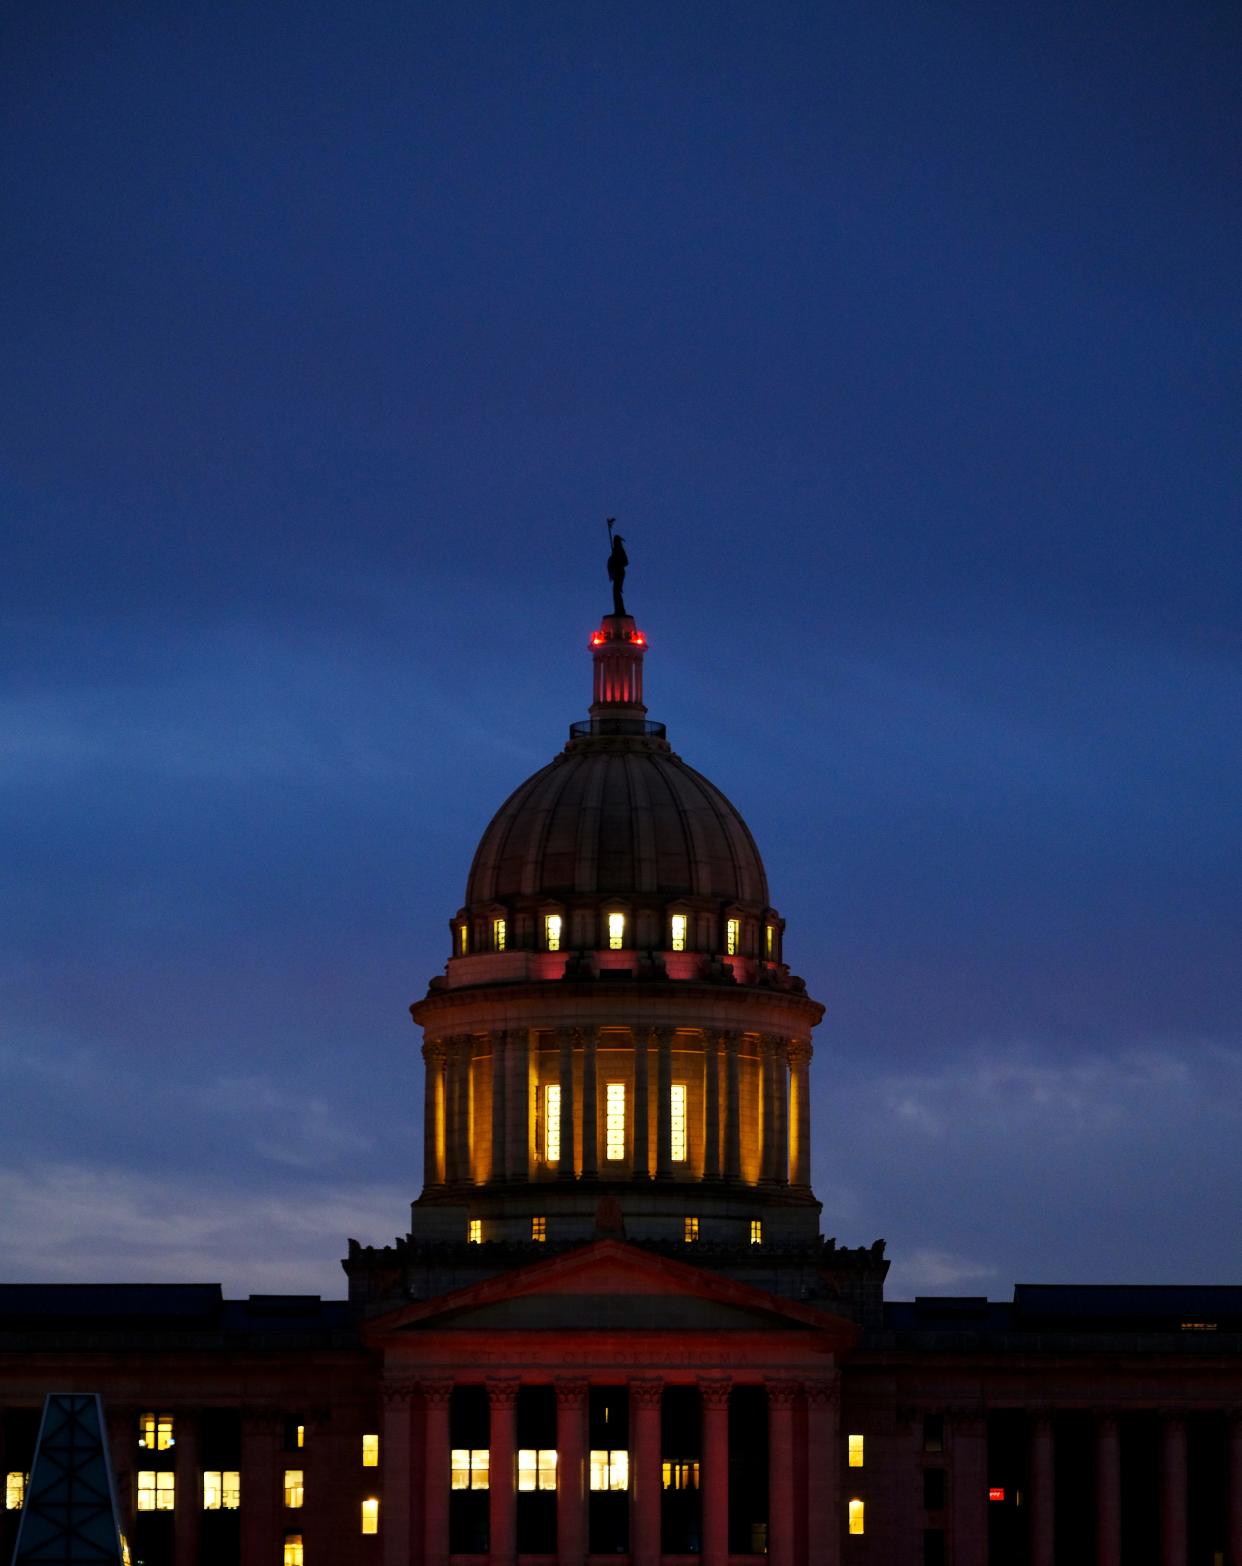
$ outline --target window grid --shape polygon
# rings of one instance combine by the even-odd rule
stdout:
[[[673,1162],[685,1162],[687,1157],[687,1084],[676,1082],[671,1084],[670,1093],[670,1128],[671,1158]]]
[[[664,1490],[695,1490],[699,1489],[700,1465],[697,1460],[686,1460],[682,1461],[670,1460],[662,1463],[662,1481]]]
[[[490,1449],[469,1449],[460,1448],[451,1450],[451,1488],[455,1490],[487,1490],[489,1486],[490,1464]]]
[[[625,930],[625,915],[618,912],[608,914],[608,946],[610,950],[620,950],[624,948]]]
[[[545,1491],[555,1491],[557,1487],[557,1453],[555,1449],[520,1449],[518,1453],[518,1492]]]
[[[550,914],[545,916],[545,938],[546,950],[555,952],[560,950],[563,924],[562,916],[558,914]]]
[[[750,1222],[750,1244],[762,1244],[763,1240],[763,1231],[762,1220],[753,1218]]]
[[[629,1483],[628,1450],[591,1450],[589,1457],[589,1486],[591,1491],[627,1491]]]
[[[362,1535],[377,1535],[379,1531],[379,1499],[374,1497],[362,1499],[361,1506],[360,1530]]]
[[[205,1471],[203,1475],[203,1510],[238,1510],[240,1502],[240,1475],[238,1471]]]
[[[606,1157],[610,1162],[624,1159],[625,1151],[626,1088],[623,1082],[607,1082],[606,1089]]]
[[[288,1469],[284,1471],[283,1484],[284,1504],[287,1509],[301,1509],[304,1504],[304,1474],[302,1470]]]
[[[534,1215],[531,1221],[531,1240],[537,1242],[546,1242],[547,1236],[547,1220],[545,1215]]]
[[[546,1084],[544,1092],[544,1141],[545,1161],[550,1163],[559,1162],[561,1151],[560,1140],[561,1089],[559,1084]]]
[[[848,1531],[850,1535],[863,1535],[865,1531],[865,1509],[864,1502],[860,1499],[854,1498],[848,1502]]]
[[[505,919],[497,918],[492,921],[493,945],[495,951],[502,952],[506,949],[506,940],[507,928]]]
[[[699,1238],[699,1218],[695,1216],[685,1216],[684,1223],[683,1239],[687,1243],[697,1242]]]
[[[864,1438],[862,1434],[849,1434],[848,1439],[848,1466],[852,1468],[862,1468],[864,1464]]]
[[[283,1555],[283,1566],[304,1566],[304,1556],[302,1535],[298,1533],[287,1533],[284,1538]]]
[[[175,1507],[175,1474],[171,1471],[140,1471],[138,1475],[137,1494],[137,1511],[173,1511]]]
[[[726,927],[726,955],[736,955],[738,951],[739,931],[739,919],[728,919]]]
[[[20,1471],[8,1471],[5,1476],[5,1509],[9,1511],[20,1511],[23,1507],[28,1475]]]
[[[683,914],[673,914],[671,920],[670,947],[675,952],[682,952],[686,949],[687,916]]]
[[[148,1413],[140,1416],[139,1425],[138,1446],[145,1449],[163,1451],[170,1449],[175,1445],[173,1416],[169,1414],[159,1414]]]
[[[481,1219],[477,1218],[468,1219],[468,1243],[477,1244],[482,1243],[482,1224]]]
[[[368,1468],[374,1468],[379,1466],[379,1437],[378,1433],[362,1435],[362,1466]]]

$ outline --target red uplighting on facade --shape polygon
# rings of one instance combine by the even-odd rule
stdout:
[[[590,646],[595,646],[602,645],[605,639],[604,635],[601,631],[597,631],[592,634],[590,641]]]
[[[631,634],[631,640],[635,645],[646,646],[646,639],[643,633],[637,631]]]
[[[988,1498],[990,1502],[1003,1502],[1005,1498],[1005,1491],[1003,1487],[990,1487],[988,1493]]]

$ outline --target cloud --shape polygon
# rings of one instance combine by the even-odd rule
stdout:
[[[248,1146],[262,1159],[294,1169],[314,1169],[372,1148],[373,1140],[343,1123],[341,1109],[320,1096],[294,1093],[257,1074],[226,1077],[206,1089],[186,1089],[182,1096],[197,1109],[243,1126]]]
[[[970,1260],[943,1250],[924,1247],[896,1260],[887,1280],[887,1291],[890,1297],[897,1298],[920,1292],[958,1292],[967,1284],[981,1290],[988,1281],[996,1276],[997,1267]]]

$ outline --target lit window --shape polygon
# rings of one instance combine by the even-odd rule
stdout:
[[[506,922],[502,917],[492,920],[493,943],[494,951],[503,952],[506,947]]]
[[[623,950],[625,935],[625,916],[621,913],[609,913],[608,918],[608,945],[611,950]]]
[[[518,1453],[518,1490],[522,1492],[538,1491],[555,1491],[557,1486],[557,1453],[555,1449],[520,1449]]]
[[[205,1471],[203,1475],[203,1510],[239,1510],[240,1492],[240,1476],[238,1471]]]
[[[468,954],[469,947],[468,926],[463,923],[458,928],[458,945],[459,955],[463,956]]]
[[[591,1491],[627,1491],[629,1481],[628,1450],[590,1450],[590,1476],[589,1483]]]
[[[545,916],[545,937],[546,949],[550,951],[556,951],[560,950],[563,923],[561,914],[550,914]]]
[[[140,1471],[138,1475],[137,1494],[137,1511],[173,1511],[175,1503],[175,1474],[171,1471]]]
[[[699,1238],[699,1218],[695,1216],[686,1216],[684,1220],[683,1240],[687,1243],[697,1242]]]
[[[468,1220],[468,1243],[474,1244],[478,1244],[482,1242],[482,1224],[481,1219],[473,1218]]]
[[[938,1453],[944,1451],[944,1414],[929,1414],[924,1416],[923,1425],[923,1451]]]
[[[738,951],[739,929],[739,921],[735,919],[728,919],[726,927],[726,955],[736,955]]]
[[[848,1439],[848,1466],[852,1468],[862,1468],[864,1464],[864,1438],[862,1434],[849,1434]]]
[[[167,1414],[143,1414],[139,1420],[138,1446],[145,1449],[162,1451],[170,1449],[175,1445],[173,1416]]]
[[[531,1237],[534,1242],[546,1242],[547,1236],[547,1223],[546,1216],[538,1215],[532,1217]]]
[[[848,1531],[850,1535],[862,1535],[865,1531],[864,1502],[860,1499],[851,1499],[848,1504]]]
[[[379,1466],[379,1434],[362,1434],[362,1467],[373,1468]]]
[[[379,1501],[376,1497],[365,1498],[361,1503],[361,1535],[378,1535],[379,1507]]]
[[[766,955],[768,960],[772,960],[774,956],[775,944],[775,927],[771,924],[766,925],[765,938]]]
[[[545,1106],[544,1128],[545,1161],[550,1162],[558,1162],[560,1158],[560,1135],[561,1089],[559,1084],[547,1084],[544,1091]]]
[[[687,916],[683,914],[674,914],[671,918],[671,949],[676,952],[681,952],[685,950],[687,929]]]
[[[304,1506],[304,1475],[302,1470],[286,1469],[284,1473],[283,1488],[285,1507],[291,1509],[298,1509]]]
[[[297,1424],[295,1428],[295,1445],[298,1450],[303,1449],[305,1444],[305,1426],[302,1424]]]
[[[22,1510],[28,1475],[19,1471],[8,1471],[5,1477],[5,1509],[9,1511]]]
[[[622,1082],[608,1082],[606,1086],[606,1158],[611,1161],[621,1161],[625,1155],[626,1086]]]
[[[287,1533],[284,1538],[283,1555],[283,1566],[304,1566],[304,1559],[303,1542],[301,1534],[295,1533]]]
[[[687,1155],[687,1087],[685,1083],[672,1083],[671,1088],[671,1103],[670,1107],[671,1123],[671,1157],[673,1162],[685,1162]]]
[[[489,1474],[490,1456],[489,1449],[474,1449],[456,1448],[451,1450],[451,1488],[457,1490],[487,1490],[489,1486]]]
[[[686,1490],[699,1488],[700,1466],[699,1461],[665,1461],[662,1465],[662,1480],[664,1490]]]
[[[752,1219],[750,1222],[750,1244],[762,1244],[763,1240],[763,1228],[761,1219]]]

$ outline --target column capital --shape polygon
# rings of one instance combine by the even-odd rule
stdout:
[[[445,1043],[440,1037],[425,1039],[422,1048],[423,1059],[428,1063],[442,1063],[445,1058]]]
[[[704,1407],[719,1408],[723,1407],[727,1408],[732,1387],[732,1379],[727,1377],[699,1378],[698,1385],[701,1399]]]
[[[1050,1406],[1043,1405],[1029,1409],[1028,1416],[1032,1432],[1038,1434],[1051,1434],[1054,1416],[1054,1409]]]
[[[1093,1407],[1092,1412],[1097,1432],[1116,1434],[1119,1428],[1119,1413],[1116,1408],[1105,1406],[1103,1407]]]
[[[790,1379],[774,1379],[765,1381],[769,1403],[771,1407],[784,1409],[793,1407],[802,1388],[800,1382]]]
[[[810,1040],[798,1038],[788,1040],[787,1051],[790,1065],[795,1068],[808,1065],[813,1055],[813,1047]]]
[[[487,1378],[486,1385],[491,1408],[511,1408],[516,1406],[520,1385],[520,1378],[512,1377]]]
[[[557,1406],[573,1407],[581,1404],[586,1398],[588,1392],[589,1384],[586,1379],[573,1377],[557,1377],[554,1383]]]
[[[946,1411],[951,1429],[956,1433],[967,1437],[978,1436],[986,1430],[986,1409],[977,1405],[960,1405],[947,1407]]]
[[[429,1407],[448,1407],[454,1385],[453,1381],[448,1379],[436,1379],[419,1382],[419,1389],[425,1405]]]
[[[285,1417],[281,1409],[275,1406],[256,1404],[242,1407],[241,1414],[243,1425],[253,1431],[273,1434],[283,1430]]]
[[[385,1405],[396,1405],[409,1403],[418,1393],[420,1384],[411,1378],[384,1382],[381,1387],[381,1396]]]
[[[636,1407],[642,1409],[660,1409],[664,1382],[654,1379],[642,1379],[629,1382],[630,1395]]]
[[[840,1402],[840,1378],[816,1379],[807,1381],[803,1386],[809,1403],[813,1405],[822,1405],[837,1407]]]
[[[1161,1406],[1158,1410],[1163,1426],[1167,1429],[1184,1429],[1186,1417],[1186,1411],[1183,1407]]]

